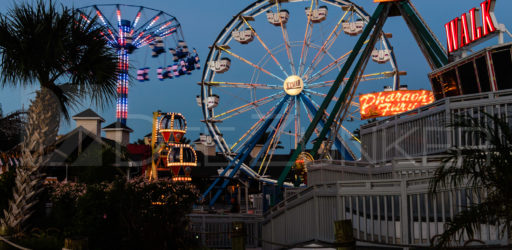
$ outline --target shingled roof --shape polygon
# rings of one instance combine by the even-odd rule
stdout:
[[[122,122],[117,121],[103,128],[103,130],[110,130],[117,129],[121,128],[130,131],[128,132],[133,132],[133,130],[124,124],[120,123]]]
[[[103,122],[105,122],[105,120],[100,116],[92,110],[89,108],[79,113],[72,117],[72,118],[76,120],[79,119],[95,119],[100,120]]]

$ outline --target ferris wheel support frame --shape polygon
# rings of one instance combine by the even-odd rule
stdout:
[[[221,176],[225,176],[229,169],[233,167],[227,179],[225,179],[220,187],[217,185],[221,178],[216,178],[214,182],[210,186],[203,194],[200,199],[201,201],[205,199],[209,193],[215,188],[217,188],[217,192],[212,198],[209,203],[210,206],[213,206],[218,198],[229,183],[231,178],[236,174],[256,143],[258,142],[261,137],[272,123],[278,114],[281,110],[283,106],[288,100],[290,96],[286,95],[280,102],[276,107],[271,116],[265,122],[262,126],[256,133],[254,137],[252,137],[250,142],[244,147],[238,155],[234,158],[229,163],[220,175]]]
[[[348,146],[344,144],[342,140],[336,136],[334,139],[335,139],[334,143],[338,151],[342,153],[343,159],[348,160],[355,160],[355,157],[353,152],[351,152]],[[299,96],[305,105],[312,114],[315,115],[318,111],[311,102],[302,92]],[[325,122],[322,118],[319,123],[323,127],[325,126]]]
[[[370,56],[371,52],[386,20],[391,8],[396,8],[407,23],[425,57],[432,68],[438,68],[443,66],[448,63],[448,57],[444,49],[412,5],[409,0],[397,2],[383,2],[378,5],[375,11],[356,44],[354,49],[347,60],[330,89],[313,120],[306,131],[303,138],[293,153],[278,180],[278,186],[282,187],[284,181],[296,160],[298,156],[303,150],[324,114],[325,111],[341,84],[345,76],[358,55],[371,31],[375,28],[371,37],[350,76],[324,126],[311,152],[312,156],[316,156],[321,144],[328,132],[332,130],[331,126],[336,118],[343,112],[347,97],[351,99],[354,91],[360,79],[358,75],[366,63]]]

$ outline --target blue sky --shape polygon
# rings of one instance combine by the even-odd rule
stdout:
[[[150,132],[151,128],[151,113],[158,109],[167,112],[182,112],[188,120],[189,130],[187,136],[193,140],[197,138],[200,132],[206,133],[206,130],[200,121],[203,117],[201,110],[196,104],[195,98],[200,92],[200,88],[196,83],[201,81],[202,69],[188,76],[160,82],[153,73],[151,82],[141,83],[132,80],[129,95],[129,116],[128,125],[136,131],[131,136],[132,142]],[[142,3],[148,7],[162,10],[178,18],[182,26],[186,40],[190,47],[196,48],[199,53],[203,67],[211,45],[221,30],[231,18],[252,2],[245,0],[200,0],[178,1],[148,0],[143,1],[123,0],[122,3],[138,5]],[[393,17],[389,19],[384,28],[384,31],[393,33],[392,43],[395,49],[400,69],[407,71],[408,75],[402,78],[403,83],[408,84],[410,88],[430,89],[427,75],[430,70],[426,62],[415,43],[402,18]],[[444,24],[454,18],[474,7],[478,7],[482,0],[414,0],[412,1],[428,24],[445,46]],[[0,101],[5,114],[29,105],[29,100],[33,95],[34,89],[10,88],[2,88],[0,92]],[[499,22],[508,26],[512,26],[512,16],[508,13],[512,8],[512,0],[497,0],[495,13]],[[79,7],[102,3],[110,3],[110,1],[76,0],[61,0],[56,2],[72,7]],[[113,104],[102,110],[93,107],[106,121],[106,126],[115,120],[115,108]],[[363,7],[367,12],[372,13],[376,5],[372,0],[354,0],[353,2]],[[137,51],[132,58],[135,62],[142,64],[152,59],[146,55],[139,55]],[[70,123],[62,122],[60,133],[65,133],[74,128],[75,124],[72,120]],[[10,0],[1,0],[0,12],[3,13],[15,3]],[[74,114],[90,106],[87,104],[70,113]],[[496,43],[496,39],[492,39],[489,43]],[[507,36],[505,41],[511,41]]]

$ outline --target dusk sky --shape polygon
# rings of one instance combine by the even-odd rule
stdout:
[[[200,94],[200,88],[197,84],[201,79],[203,69],[181,78],[163,81],[157,81],[155,73],[151,77],[151,81],[142,83],[132,80],[129,92],[129,105],[128,126],[136,131],[131,136],[131,141],[135,141],[151,131],[151,113],[159,109],[166,112],[179,112],[184,114],[188,121],[189,131],[186,136],[195,141],[200,132],[207,133],[201,121],[203,117],[201,110],[196,104],[195,96]],[[147,0],[143,1],[127,0],[119,1],[69,0],[56,1],[70,7],[81,7],[94,4],[107,3],[139,4],[164,11],[176,17],[180,22],[187,42],[189,46],[197,49],[203,67],[211,45],[219,33],[231,18],[252,2],[247,0],[199,0],[179,1]],[[404,84],[408,84],[410,89],[431,89],[427,76],[430,70],[402,18],[394,17],[389,19],[385,26],[384,30],[393,34],[391,42],[394,47],[400,69],[409,73],[401,79]],[[445,47],[446,41],[444,27],[445,23],[474,7],[478,7],[482,0],[413,0],[412,2]],[[0,100],[4,113],[8,113],[29,105],[29,99],[33,97],[34,89],[12,88],[7,87],[0,90]],[[497,0],[495,12],[498,22],[504,24],[512,30],[512,16],[509,12],[512,8],[512,0]],[[115,107],[113,103],[101,111],[92,106],[106,121],[105,126],[115,121]],[[134,53],[131,59],[139,65],[147,63],[153,59],[141,50]],[[352,0],[371,14],[377,5],[371,0]],[[0,13],[4,13],[15,4],[22,1],[1,0]],[[60,133],[66,133],[75,127],[74,121],[62,123]],[[84,106],[71,111],[72,116],[90,106],[86,102]],[[498,39],[493,39],[485,44],[496,43]],[[511,41],[510,37],[505,36],[505,42]],[[375,91],[383,90],[380,85]],[[481,49],[482,45],[474,49]],[[132,70],[131,74],[136,75]]]

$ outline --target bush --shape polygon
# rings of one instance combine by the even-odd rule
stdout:
[[[187,214],[191,212],[193,203],[198,199],[198,193],[191,184],[171,183],[165,181],[147,182],[142,179],[137,179],[127,182],[123,178],[108,184],[95,184],[86,186],[77,184],[61,184],[54,187],[52,193],[53,206],[51,216],[53,226],[61,229],[66,236],[87,236],[90,249],[169,249],[188,248],[193,242],[185,240],[186,230],[188,223]]]

